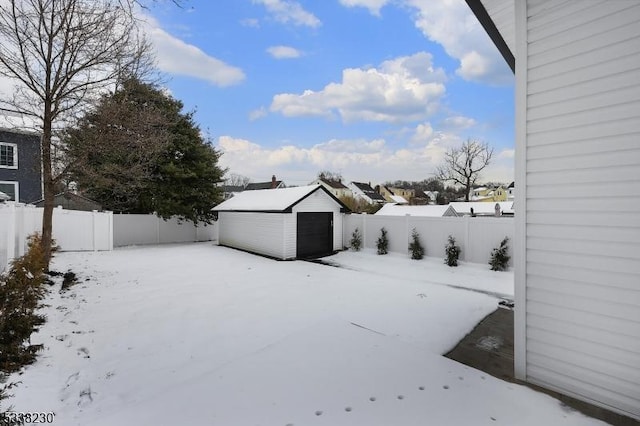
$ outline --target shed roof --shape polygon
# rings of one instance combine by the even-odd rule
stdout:
[[[414,206],[408,205],[386,204],[379,210],[374,215],[387,216],[404,216],[406,215],[428,217],[442,217],[446,215],[456,216],[455,210],[448,205],[416,205]]]
[[[239,193],[229,200],[225,201],[213,208],[214,211],[262,212],[287,213],[297,204],[316,191],[322,191],[334,200],[340,206],[343,211],[351,211],[344,204],[326,189],[320,185],[310,185],[308,186],[294,187],[286,188],[246,191]]]

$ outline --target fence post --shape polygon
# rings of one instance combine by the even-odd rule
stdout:
[[[96,220],[97,210],[92,210],[92,216],[91,214],[92,224],[92,247],[93,251],[97,251],[97,225]]]
[[[109,211],[105,211],[108,215],[108,249],[109,251],[113,251],[114,245],[114,237],[113,232],[114,234],[113,217],[113,212]]]
[[[16,252],[16,225],[16,208],[14,203],[8,203],[8,215],[7,240],[6,242],[7,246],[7,256],[5,268],[8,268],[11,261],[15,258]]]
[[[410,240],[410,230],[409,232],[410,224],[409,226],[410,217],[411,215],[407,213],[406,215],[405,213],[405,243],[406,241],[405,247],[408,251],[408,247]]]
[[[367,237],[366,239],[367,233],[367,213],[362,213],[362,247],[367,249],[366,245]]]
[[[471,254],[471,230],[470,232],[471,224],[471,216],[465,216],[462,218],[464,221],[464,250],[462,250],[462,260],[468,262],[472,258]]]
[[[153,214],[156,219],[156,244],[160,244],[160,217],[158,216],[155,213]]]

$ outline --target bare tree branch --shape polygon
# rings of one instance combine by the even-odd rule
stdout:
[[[489,165],[493,154],[493,148],[486,143],[469,139],[459,148],[452,148],[445,154],[444,163],[436,169],[436,177],[443,181],[450,181],[462,185],[465,189],[465,201],[469,201],[469,195],[473,186],[477,182],[480,172]]]

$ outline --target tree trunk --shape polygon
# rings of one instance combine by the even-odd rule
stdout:
[[[52,173],[51,149],[52,129],[51,107],[50,103],[45,102],[45,111],[43,123],[42,148],[42,172],[43,180],[44,202],[42,229],[42,237],[41,244],[44,256],[46,270],[48,271],[52,253],[52,231],[53,219],[52,221],[54,202],[54,185]]]

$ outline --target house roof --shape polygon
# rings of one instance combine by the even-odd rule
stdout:
[[[279,180],[275,180],[275,185],[273,181],[261,182],[251,183],[247,184],[244,190],[250,191],[251,190],[257,190],[272,189],[274,184],[275,188],[279,187],[282,183],[283,182]]]
[[[418,205],[414,206],[391,204],[386,204],[379,210],[374,215],[387,216],[403,216],[408,215],[426,217],[441,217],[448,213],[447,215],[456,216],[456,213],[450,205]]]
[[[507,189],[512,188],[516,187],[515,186],[515,182],[511,182],[507,188]]]
[[[352,181],[351,184],[352,184],[358,189],[361,191],[368,197],[372,200],[375,201],[385,202],[386,201],[383,196],[376,192],[370,185],[366,183],[356,182]]]
[[[400,204],[408,204],[408,202],[406,199],[401,196],[394,195],[390,195],[390,197],[395,203]]]
[[[79,194],[74,193],[70,191],[65,191],[54,195],[54,203],[60,203],[64,199],[79,202],[92,209],[98,210],[102,210],[102,205],[96,201],[86,197]],[[44,206],[44,199],[40,199],[31,203],[38,206]]]
[[[499,202],[483,202],[479,201],[475,202],[471,202],[452,202],[448,204],[454,208],[457,213],[466,215],[471,214],[470,209],[473,208],[475,214],[487,215],[491,215],[495,214],[495,205],[498,204],[502,213],[513,213],[513,201]]]
[[[222,188],[225,193],[231,193],[240,192],[244,191],[245,187],[240,185],[224,185]]]
[[[310,185],[298,187],[245,191],[238,194],[228,200],[223,202],[212,209],[214,211],[260,212],[283,213],[288,213],[297,204],[316,191],[323,191],[341,206],[341,210],[348,212],[351,210],[325,188],[320,185]]]
[[[320,178],[319,180],[323,182],[329,186],[335,189],[347,189],[347,188],[341,181],[331,180],[324,178]]]

